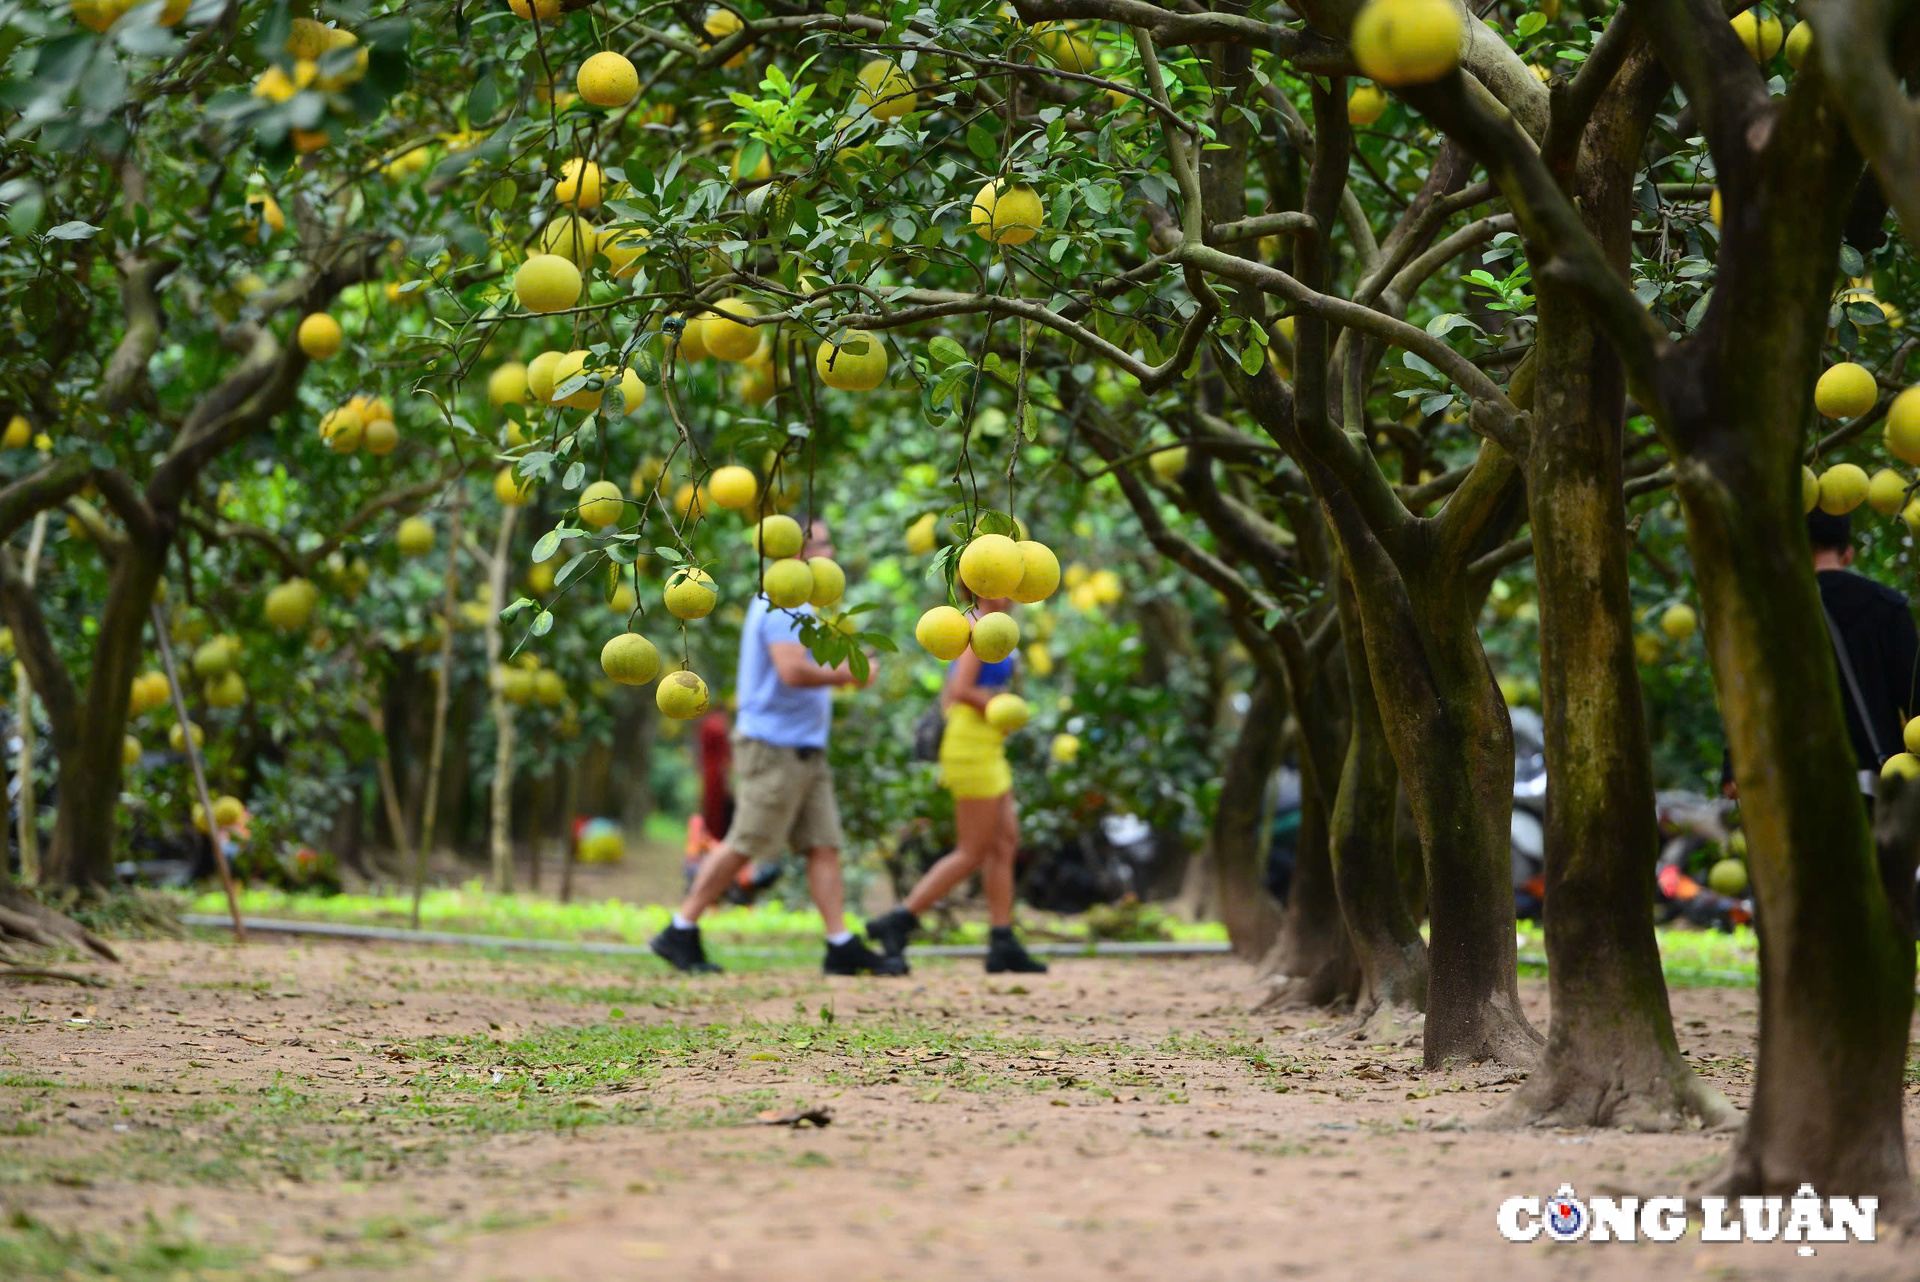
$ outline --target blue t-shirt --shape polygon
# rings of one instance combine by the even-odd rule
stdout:
[[[781,642],[799,643],[799,620],[787,611],[774,611],[763,594],[751,602],[742,626],[736,695],[737,701],[736,730],[743,735],[778,746],[823,748],[827,745],[832,717],[831,686],[791,687],[781,681],[768,652],[769,645]],[[811,613],[810,607],[802,607],[802,612]]]

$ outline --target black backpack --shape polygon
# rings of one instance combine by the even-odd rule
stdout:
[[[913,725],[913,759],[929,762],[937,762],[944,729],[944,710],[937,700]]]

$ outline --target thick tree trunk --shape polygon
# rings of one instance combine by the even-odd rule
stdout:
[[[1209,836],[1209,857],[1212,865],[1214,901],[1236,954],[1252,962],[1265,957],[1281,933],[1282,911],[1266,887],[1264,872],[1269,843],[1264,794],[1279,762],[1281,707],[1272,679],[1264,673],[1256,677],[1247,711],[1222,772],[1221,785]]]
[[[1426,944],[1407,908],[1394,851],[1399,778],[1380,720],[1351,592],[1343,589],[1341,618],[1347,657],[1352,727],[1332,820],[1330,850],[1339,903],[1362,977],[1355,1017],[1382,1029],[1411,1024],[1427,1003],[1429,976]]]
[[[1710,1126],[1729,1126],[1738,1116],[1719,1093],[1696,1076],[1677,1047],[1652,920],[1653,865],[1659,845],[1649,747],[1633,645],[1621,454],[1625,391],[1620,361],[1569,290],[1546,279],[1540,286],[1531,437],[1526,463],[1535,570],[1540,600],[1540,640],[1547,763],[1551,774],[1545,828],[1545,929],[1552,1022],[1540,1066],[1502,1114],[1507,1122],[1670,1131],[1695,1118]],[[1594,113],[1579,177],[1580,212],[1619,271],[1626,267],[1634,177],[1648,118],[1665,82],[1649,55],[1638,56]]]
[[[94,887],[111,885],[123,766],[123,746],[132,682],[140,667],[143,637],[167,548],[165,540],[144,544],[132,538],[116,552],[78,726],[64,734],[55,726],[59,771],[56,823],[44,867],[44,881],[57,886]]]
[[[1328,811],[1314,787],[1303,788],[1296,861],[1280,934],[1260,966],[1273,987],[1260,1009],[1277,1010],[1350,1002],[1358,991],[1361,973],[1340,910],[1330,852]]]

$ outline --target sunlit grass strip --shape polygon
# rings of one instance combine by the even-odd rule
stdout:
[[[668,923],[671,906],[611,900],[562,904],[543,898],[495,895],[475,881],[456,889],[428,890],[422,898],[421,926],[429,930],[518,938],[616,942],[643,945]],[[240,893],[240,906],[245,916],[363,925],[406,926],[411,918],[411,899],[403,895],[308,895],[267,888],[249,888]],[[776,943],[819,940],[824,930],[815,909],[790,910],[775,902],[749,907],[720,907],[702,917],[703,932],[710,944]],[[1084,919],[1027,912],[1023,917],[1024,928],[1038,937],[1082,942],[1088,938]],[[1168,918],[1162,924],[1177,942],[1225,941],[1224,926],[1212,922],[1189,924]],[[987,928],[984,922],[967,922],[940,943],[986,943]],[[184,910],[219,915],[227,910],[223,894],[210,892],[194,898]]]

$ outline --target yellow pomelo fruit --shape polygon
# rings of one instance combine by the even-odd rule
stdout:
[[[660,680],[656,693],[656,705],[662,713],[675,720],[687,720],[699,716],[707,710],[709,699],[706,683],[697,675],[684,670],[670,673]]]
[[[601,237],[599,229],[584,219],[568,214],[560,214],[550,219],[544,226],[538,239],[539,252],[559,257],[583,271],[592,265],[593,255],[599,250]]]
[[[1758,63],[1764,64],[1769,61],[1781,50],[1784,39],[1783,25],[1779,18],[1771,16],[1760,18],[1750,9],[1736,15],[1730,20],[1733,28],[1752,58]]]
[[[823,341],[816,350],[815,371],[826,386],[839,390],[870,391],[885,381],[888,365],[885,345],[878,336],[868,331],[852,330],[844,332],[837,344],[831,340]]]
[[[672,499],[673,508],[683,518],[690,518],[698,516],[704,512],[708,495],[704,487],[697,492],[692,482],[683,482],[675,489]]]
[[[187,738],[190,734],[193,743],[196,747],[203,746],[205,738],[203,729],[196,722],[188,722],[185,732],[178,722],[169,728],[168,741],[170,748],[176,752],[185,752]]]
[[[139,739],[131,735],[123,735],[122,766],[129,768],[137,764],[142,754],[142,746]]]
[[[536,14],[543,23],[550,23],[562,17],[562,0],[509,0],[509,6],[516,15],[524,19],[532,19]]]
[[[1156,477],[1164,483],[1172,483],[1186,466],[1188,455],[1187,447],[1181,446],[1158,450],[1149,456],[1149,464]]]
[[[798,556],[804,544],[804,534],[798,522],[792,517],[776,514],[765,517],[756,525],[752,534],[753,545],[759,554],[770,559],[794,558]]]
[[[307,626],[317,602],[317,592],[312,583],[304,578],[295,578],[286,581],[269,590],[264,600],[264,613],[271,626],[282,632],[293,632]]]
[[[1817,506],[1819,498],[1819,478],[1809,466],[1803,465],[1801,481],[1803,511],[1810,513]]]
[[[399,442],[399,435],[397,427],[392,421],[385,419],[375,419],[366,426],[363,432],[362,443],[369,453],[377,457],[383,457],[390,454],[396,449]]]
[[[751,470],[741,465],[727,465],[716,470],[709,479],[708,488],[716,505],[724,509],[739,510],[749,507],[753,503],[758,491],[757,481]]]
[[[1669,639],[1676,641],[1684,641],[1692,637],[1697,627],[1697,616],[1690,606],[1683,604],[1676,604],[1669,607],[1661,614],[1659,627]]]
[[[937,522],[935,514],[927,512],[910,525],[906,533],[906,547],[909,554],[915,556],[922,556],[932,551],[937,539]]]
[[[664,591],[664,600],[667,610],[679,619],[689,620],[706,617],[717,603],[717,591],[713,579],[702,570],[691,567],[683,567],[674,572],[667,580]]]
[[[997,662],[1011,654],[1019,644],[1019,625],[1007,614],[998,611],[986,614],[975,620],[972,629],[971,644],[975,654],[984,662]]]
[[[1903,729],[1903,742],[1908,752],[1913,753],[1920,750],[1920,717],[1916,717],[1907,721]]]
[[[1871,476],[1865,501],[1873,510],[1884,515],[1892,515],[1900,511],[1906,501],[1907,480],[1891,469],[1882,469]]]
[[[1867,499],[1869,488],[1869,480],[1864,470],[1853,463],[1841,463],[1827,469],[1819,478],[1820,493],[1818,504],[1823,511],[1837,515],[1848,513]]]
[[[1716,185],[1710,192],[1708,211],[1711,223],[1717,228],[1722,225],[1723,211],[1723,203],[1719,189]]]
[[[813,575],[808,563],[795,557],[788,557],[769,563],[762,578],[762,590],[771,604],[777,608],[790,609],[805,604],[813,590]]]
[[[1906,388],[1895,397],[1888,410],[1883,436],[1886,446],[1895,457],[1908,464],[1920,463],[1920,386]]]
[[[349,453],[358,448],[364,432],[364,425],[360,412],[350,405],[335,408],[322,417],[319,426],[320,438],[331,448],[338,452]]]
[[[707,347],[704,338],[702,317],[686,318],[679,333],[672,340],[676,360],[681,363],[702,360],[712,354]]]
[[[601,654],[602,668],[610,679],[620,684],[634,686],[643,685],[653,680],[659,673],[661,666],[660,656],[655,646],[643,636],[629,632],[613,637],[604,644]]]
[[[498,366],[488,377],[486,388],[489,403],[496,408],[526,402],[528,391],[528,372],[526,364],[516,361],[509,361]]]
[[[213,802],[213,816],[215,824],[222,828],[232,828],[240,823],[244,815],[244,806],[238,798],[230,795],[223,795]]]
[[[1899,778],[1903,780],[1910,780],[1920,775],[1920,757],[1910,752],[1902,752],[1893,756],[1882,766],[1880,774],[1881,779]]]
[[[423,555],[432,549],[435,541],[435,533],[432,524],[423,518],[415,516],[404,519],[397,528],[395,536],[396,544],[403,555],[411,557]]]
[[[636,414],[646,401],[647,389],[633,369],[622,369],[619,384],[624,406],[623,413],[629,416]]]
[[[1032,540],[1023,540],[1015,544],[1022,558],[1024,569],[1021,579],[1009,594],[1015,601],[1030,604],[1044,600],[1057,589],[1061,576],[1061,568],[1055,554],[1045,544]]]
[[[644,242],[651,237],[644,228],[630,228],[623,230],[603,229],[598,233],[597,252],[608,259],[612,276],[616,279],[629,279],[639,271],[639,259],[644,250]]]
[[[719,311],[703,314],[699,319],[700,339],[706,351],[723,360],[744,361],[756,354],[762,340],[758,327],[742,323],[744,319],[760,316],[760,308],[745,299],[733,298],[716,305]]]
[[[1718,860],[1712,865],[1708,877],[1708,884],[1715,893],[1725,896],[1737,896],[1746,890],[1748,883],[1747,865],[1740,859],[1728,857]]]
[[[597,528],[603,528],[620,522],[624,509],[624,496],[619,486],[613,481],[604,479],[592,483],[583,490],[578,505],[578,515],[584,524]]]
[[[1396,86],[1426,83],[1446,75],[1458,65],[1463,32],[1462,18],[1450,0],[1369,0],[1352,23],[1351,40],[1354,55],[1363,73],[1381,85]]]
[[[567,353],[556,351],[544,351],[528,363],[526,380],[528,390],[535,404],[550,405],[556,382],[556,372],[561,362],[566,359]]]
[[[838,602],[844,594],[846,579],[843,569],[834,561],[829,558],[816,556],[808,559],[806,563],[811,572],[811,589],[806,599],[808,604],[820,609],[829,608]]]
[[[542,705],[550,707],[557,706],[565,700],[566,690],[564,679],[556,672],[550,669],[542,669],[533,674],[533,698]]]
[[[1385,92],[1376,85],[1364,84],[1357,87],[1350,95],[1347,108],[1350,126],[1362,127],[1372,125],[1383,115],[1390,101]]]
[[[1061,733],[1054,736],[1049,749],[1050,756],[1056,763],[1069,764],[1076,759],[1082,743],[1077,736],[1070,733]]]
[[[1006,185],[1003,180],[996,179],[985,184],[977,194],[971,207],[970,222],[976,233],[999,245],[1020,245],[1031,240],[1039,233],[1044,221],[1044,207],[1038,194],[1028,185]]]
[[[612,108],[626,105],[637,96],[639,85],[638,73],[632,62],[620,53],[608,50],[595,53],[583,62],[576,75],[576,86],[582,100],[593,106]]]
[[[1091,40],[1072,24],[1048,22],[1035,24],[1034,30],[1044,55],[1058,69],[1084,75],[1094,73],[1099,65],[1097,53]]]
[[[339,351],[343,337],[340,325],[327,313],[312,313],[302,318],[297,331],[297,341],[302,351],[309,357],[316,360],[328,359]]]
[[[657,456],[651,456],[643,459],[635,468],[629,479],[629,488],[635,495],[645,495],[660,492],[665,474],[665,461]]]
[[[1003,735],[1014,733],[1026,725],[1030,719],[1031,710],[1026,700],[1017,694],[1004,692],[991,697],[984,711],[984,718],[992,728]]]
[[[966,649],[970,640],[971,626],[965,615],[953,606],[941,605],[926,611],[916,625],[915,638],[933,656],[943,661],[955,661]]]
[[[11,449],[26,448],[31,442],[32,436],[31,425],[25,417],[15,413],[9,420],[5,430],[4,437],[0,437],[0,446]]]
[[[1789,63],[1796,71],[1802,68],[1812,47],[1814,33],[1811,24],[1806,21],[1799,21],[1786,36],[1784,44],[1784,52]]]
[[[707,35],[717,41],[740,30],[742,26],[741,17],[729,10],[716,9],[708,13],[703,22],[703,27]],[[723,65],[726,69],[735,69],[744,65],[748,52],[744,47],[729,58]]]
[[[555,569],[551,561],[535,563],[529,569],[527,576],[527,585],[535,596],[543,596],[552,590],[556,576]]]
[[[532,478],[517,478],[513,466],[505,466],[496,472],[493,482],[493,492],[498,502],[505,506],[518,507],[528,502],[534,482]]]
[[[573,157],[563,163],[560,179],[556,183],[554,194],[555,200],[564,207],[585,212],[598,207],[602,201],[603,173],[599,165],[580,157]],[[596,246],[598,238],[596,233],[589,246]]]
[[[247,697],[247,689],[244,681],[238,672],[228,671],[209,683],[205,691],[206,702],[211,706],[218,708],[231,708],[243,705]]]
[[[912,111],[918,103],[912,80],[891,60],[876,58],[865,63],[859,71],[855,99],[858,104],[867,108],[873,117],[884,120],[895,119]]]
[[[1851,362],[1839,362],[1820,375],[1815,388],[1815,405],[1822,415],[1833,418],[1856,417],[1871,410],[1877,399],[1877,388],[1872,374],[1861,365]]]
[[[559,390],[572,380],[583,375],[598,375],[604,372],[590,368],[591,354],[584,350],[576,350],[567,354],[554,368],[553,376],[555,403],[582,410],[597,410],[604,395],[604,387],[597,388],[589,386],[564,396],[559,396]]]
[[[1004,535],[986,534],[975,537],[962,553],[959,565],[959,576],[969,591],[978,597],[993,598],[1007,597],[1019,586],[1026,570],[1026,561],[1014,540]]]
[[[234,660],[234,653],[219,637],[198,646],[192,657],[192,666],[196,675],[203,679],[212,679],[221,675],[230,669]]]
[[[629,583],[621,582],[615,588],[607,602],[609,610],[617,615],[630,615],[637,605],[637,594],[635,588]]]
[[[531,257],[517,269],[513,284],[514,294],[524,309],[534,313],[551,313],[573,307],[580,297],[583,282],[579,269],[570,261],[555,254],[539,254]]]

